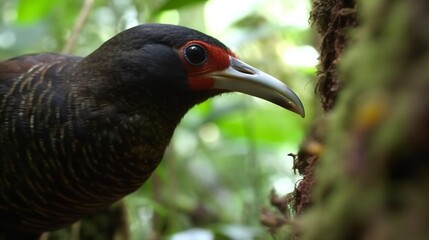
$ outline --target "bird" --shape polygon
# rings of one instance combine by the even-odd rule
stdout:
[[[105,208],[136,190],[146,181],[162,159],[174,131],[184,116],[192,107],[213,97],[232,92],[239,92],[263,99],[305,117],[304,107],[298,96],[280,80],[240,60],[237,55],[217,39],[193,29],[176,25],[149,23],[129,28],[112,37],[86,57],[81,57],[51,53],[41,53],[24,55],[0,61],[0,236],[14,238],[17,233],[37,240],[41,233],[65,227],[85,216]]]

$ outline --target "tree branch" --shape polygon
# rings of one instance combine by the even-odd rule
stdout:
[[[81,9],[78,17],[76,21],[70,36],[65,45],[62,51],[62,53],[66,54],[70,54],[72,51],[75,45],[77,38],[81,32],[82,28],[86,21],[89,14],[90,10],[93,6],[94,0],[85,0],[85,1]]]

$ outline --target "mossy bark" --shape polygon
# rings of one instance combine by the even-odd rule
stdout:
[[[425,0],[388,0],[373,1],[331,0],[325,1],[315,0],[312,19],[323,39],[321,47],[321,63],[319,68],[317,92],[321,99],[324,115],[314,123],[295,160],[295,167],[304,179],[297,184],[296,191],[285,199],[286,204],[295,211],[296,216],[286,216],[273,231],[284,230],[283,226],[289,226],[278,239],[330,239],[428,239],[429,235],[429,2]]]
[[[323,152],[316,164],[311,192],[306,196],[311,200],[296,218],[295,230],[297,239],[428,239],[429,233],[429,2],[425,0],[363,1],[357,1],[357,6],[346,13],[358,12],[359,27],[347,26],[350,38],[345,44],[339,56],[329,58],[337,65],[332,76],[338,76],[340,87],[331,109],[324,106],[329,113],[323,122],[326,126],[322,139]],[[319,92],[322,96],[322,103],[330,102],[323,100],[325,96],[319,82]],[[330,47],[337,50],[335,42],[331,42]]]

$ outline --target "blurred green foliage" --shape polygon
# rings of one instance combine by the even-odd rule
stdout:
[[[282,193],[292,190],[297,177],[292,175],[292,160],[287,154],[296,151],[315,110],[313,106],[313,82],[317,52],[311,47],[314,41],[306,21],[310,1],[274,0],[231,1],[223,0],[167,0],[151,1],[129,0],[96,0],[80,35],[72,54],[85,56],[117,32],[140,23],[149,22],[161,22],[185,25],[213,35],[228,45],[245,61],[285,81],[302,98],[308,116],[303,120],[298,116],[267,102],[238,94],[228,94],[200,105],[188,113],[177,130],[163,162],[148,182],[137,192],[126,198],[130,220],[130,227],[133,239],[146,239],[141,236],[178,236],[178,232],[194,228],[203,228],[218,239],[267,239],[268,235],[258,223],[259,209],[268,205],[269,190],[274,186]],[[83,2],[74,0],[1,0],[0,5],[0,59],[33,52],[60,52],[69,37]]]

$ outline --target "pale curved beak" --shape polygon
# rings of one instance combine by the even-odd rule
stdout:
[[[214,81],[213,88],[230,91],[235,91],[261,98],[273,103],[298,114],[304,117],[305,115],[305,111],[302,103],[298,96],[288,87],[284,83],[270,75],[259,70],[243,62],[236,58],[231,56],[230,59],[230,65],[227,69],[210,73],[209,75]]]

